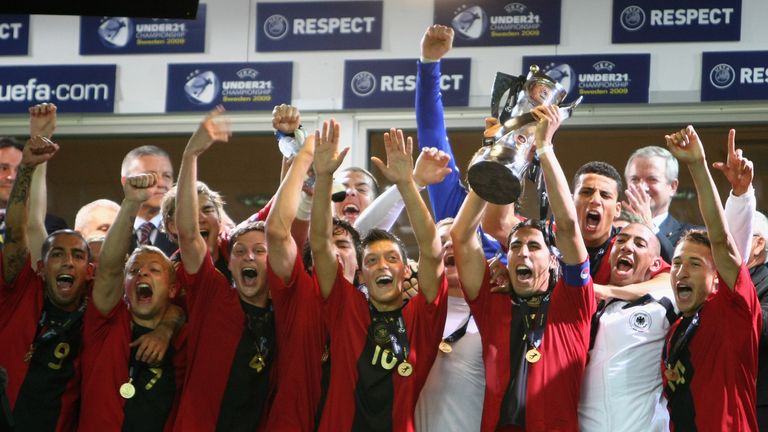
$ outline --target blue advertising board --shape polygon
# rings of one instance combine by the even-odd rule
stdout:
[[[343,105],[345,109],[360,108],[413,108],[415,101],[416,73],[416,59],[397,59],[395,60],[349,60],[345,61],[344,82],[344,94]],[[442,98],[444,106],[468,106],[471,63],[471,59],[467,58],[441,59],[441,84]]]
[[[8,66],[0,67],[0,113],[27,113],[30,106],[45,102],[56,103],[59,112],[74,113],[88,113],[92,112],[109,113],[114,111],[116,69],[116,65],[86,65],[82,66],[64,65],[46,65],[44,66]]]
[[[647,103],[649,95],[650,54],[592,54],[588,55],[544,56],[523,56],[524,75],[533,63],[538,65],[540,70],[559,82],[563,85],[568,93],[565,102],[571,102],[580,96],[584,97],[583,103]]]
[[[29,37],[29,15],[0,15],[0,56],[24,55],[28,55]]]
[[[160,53],[201,53],[205,51],[205,37],[206,5],[200,3],[196,20],[116,17],[94,17],[84,16],[80,18],[80,54],[87,55],[149,54]]]
[[[452,27],[455,33],[454,46],[539,45],[560,43],[561,0],[520,0],[511,2],[494,0],[477,0],[470,2],[463,0],[434,0],[434,22]]]
[[[289,62],[274,62],[272,63],[217,63],[195,64],[168,64],[168,73],[166,103],[166,112],[191,111],[207,111],[218,105],[222,105],[228,110],[272,110],[275,104],[291,104],[293,63]]]
[[[262,52],[330,50],[381,49],[383,1],[328,1],[324,2],[276,2],[272,3],[256,2],[256,50]]]
[[[668,0],[613,0],[612,31],[612,43],[680,42],[691,41],[740,41],[742,0],[676,0],[672,3]]]
[[[701,101],[738,100],[763,100],[768,99],[768,57],[768,51],[745,51],[741,52],[704,52],[702,58],[701,95]]]

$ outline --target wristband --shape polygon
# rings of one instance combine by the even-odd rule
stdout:
[[[296,215],[296,219],[304,221],[310,220],[313,197],[309,195],[304,192],[301,192],[301,200],[298,207]]]
[[[546,145],[536,149],[536,155],[540,157],[545,154],[548,153],[553,152],[553,147],[550,143],[550,145]]]

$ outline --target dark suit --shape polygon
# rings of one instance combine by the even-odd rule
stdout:
[[[165,233],[156,228],[156,234],[155,240],[152,245],[161,249],[166,256],[170,258],[173,254],[178,248],[178,245],[171,240]],[[138,237],[135,231],[132,239],[131,250],[135,249],[138,245]]]
[[[750,276],[756,288],[757,295],[761,305],[762,311],[762,333],[760,338],[759,345],[757,388],[757,412],[759,431],[768,431],[768,266],[764,265],[759,265],[750,269]]]
[[[661,249],[661,256],[667,263],[671,263],[675,247],[682,236],[688,229],[704,229],[704,227],[686,223],[682,223],[670,215],[660,224],[658,232],[656,236],[660,243]]]

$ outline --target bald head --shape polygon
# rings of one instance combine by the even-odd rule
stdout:
[[[663,264],[660,255],[660,243],[651,229],[646,225],[639,223],[630,223],[618,233],[609,258],[611,268],[610,285],[624,286],[649,280],[655,271],[659,270]]]

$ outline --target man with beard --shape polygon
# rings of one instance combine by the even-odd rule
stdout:
[[[175,223],[169,226],[178,234],[182,266],[180,280],[185,289],[189,316],[187,349],[188,364],[178,418],[173,430],[181,431],[212,430],[245,431],[261,430],[266,419],[274,383],[276,352],[274,316],[267,286],[266,258],[267,253],[263,221],[240,226],[231,232],[229,266],[235,289],[231,287],[226,277],[216,269],[210,252],[217,242],[221,225],[220,210],[209,194],[197,192],[197,160],[216,142],[226,142],[231,134],[228,120],[220,116],[223,109],[217,106],[202,122],[187,144],[182,159],[177,188]]]
[[[86,291],[92,276],[92,268],[89,262],[89,250],[83,237],[71,230],[59,230],[50,235],[43,243],[41,258],[34,271],[30,259],[28,223],[28,200],[33,172],[53,156],[60,147],[46,138],[35,136],[25,146],[7,210],[7,227],[3,260],[3,278],[0,294],[0,363],[8,372],[7,395],[17,431],[40,431],[73,430],[77,423],[77,405],[80,395],[80,350]]]
[[[486,386],[481,431],[507,431],[538,430],[578,431],[577,408],[583,371],[586,363],[589,340],[590,319],[595,310],[595,303],[589,271],[588,255],[577,223],[575,207],[566,180],[552,148],[552,136],[560,124],[560,114],[557,106],[538,106],[531,112],[538,121],[535,134],[536,151],[540,158],[547,190],[557,225],[556,237],[562,263],[558,266],[558,256],[552,251],[547,226],[536,220],[521,222],[510,233],[507,271],[513,290],[512,298],[491,293],[489,268],[476,232],[486,203],[474,192],[470,192],[454,223],[451,234],[461,285],[481,333],[486,376]],[[608,189],[608,185],[601,185],[600,189]]]
[[[343,270],[332,247],[334,237],[331,223],[330,194],[334,174],[349,149],[339,152],[339,126],[332,120],[315,133],[314,169],[317,177],[313,205],[310,239],[315,265],[315,276],[324,302],[323,306],[330,334],[332,355],[330,387],[319,427],[319,431],[414,431],[413,414],[417,398],[436,355],[435,346],[439,343],[446,315],[446,286],[441,248],[434,223],[413,180],[412,139],[405,140],[401,131],[392,129],[384,137],[387,156],[387,165],[377,158],[371,159],[388,179],[396,185],[403,197],[419,248],[419,293],[406,302],[402,296],[403,283],[410,275],[404,248],[397,238],[383,230],[372,230],[363,242],[361,278],[367,287],[368,298],[342,276]]]
[[[755,382],[757,374],[758,341],[762,325],[760,305],[746,266],[742,261],[724,218],[721,202],[708,168],[703,146],[693,126],[688,127],[665,137],[668,148],[676,158],[689,168],[697,193],[699,206],[707,231],[690,231],[683,236],[675,250],[671,272],[671,280],[676,302],[683,316],[670,329],[662,353],[662,367],[664,391],[668,401],[671,430],[757,430],[755,411]]]
[[[157,248],[146,244],[136,248],[125,263],[125,256],[130,250],[132,234],[132,222],[144,202],[149,199],[155,189],[157,178],[156,174],[140,174],[126,177],[123,185],[125,196],[119,212],[106,237],[100,260],[100,267],[94,282],[92,305],[87,308],[84,321],[82,362],[83,368],[81,415],[78,430],[90,432],[113,430],[150,432],[168,430],[173,424],[180,389],[182,365],[181,351],[177,344],[166,350],[160,347],[152,348],[148,355],[142,355],[136,346],[138,339],[158,328],[175,308],[170,302],[177,292],[176,274],[171,261]]]

